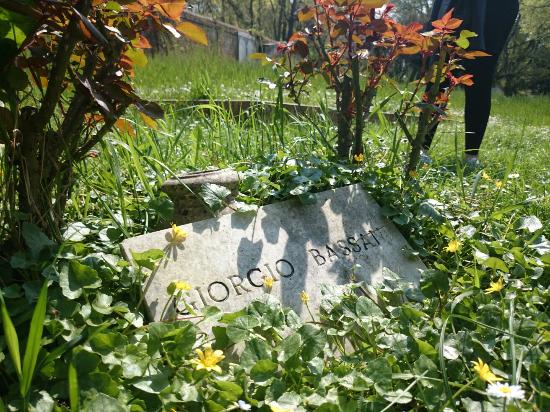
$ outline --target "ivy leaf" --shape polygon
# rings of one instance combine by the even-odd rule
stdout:
[[[439,202],[433,199],[429,199],[422,202],[417,210],[419,214],[427,217],[432,219],[438,223],[443,223],[444,219],[438,208],[442,208],[444,206]]]
[[[250,374],[251,379],[257,383],[263,383],[267,381],[273,377],[278,368],[277,364],[268,359],[262,359],[257,362],[251,369]]]
[[[420,339],[415,338],[415,341],[418,346],[419,352],[427,356],[433,356],[437,355],[437,352],[433,346],[429,343]]]
[[[400,404],[407,404],[412,401],[413,398],[411,393],[407,391],[401,389],[397,389],[399,390],[393,391],[385,392],[383,396],[386,400],[395,404],[395,403]]]
[[[509,269],[505,263],[501,259],[494,257],[490,257],[481,263],[488,268],[501,271],[507,273],[509,272]]]
[[[231,195],[231,191],[225,187],[214,184],[209,183],[202,185],[200,194],[205,202],[213,212],[217,212],[225,206],[227,197]]]
[[[117,332],[112,332],[108,333],[98,333],[93,336],[90,340],[90,346],[93,351],[103,356],[108,357],[112,356],[115,351],[119,348],[121,348],[128,344],[128,338],[122,334]]]
[[[112,296],[101,293],[98,293],[93,303],[92,304],[93,309],[102,314],[107,315],[111,313],[113,309],[111,308],[111,304],[113,300]]]
[[[527,246],[532,249],[534,249],[538,254],[543,255],[550,253],[550,242],[544,237],[546,236],[542,236],[538,238],[537,238],[533,244]]]
[[[370,389],[373,384],[373,380],[367,377],[361,373],[357,371],[353,371],[346,375],[339,380],[339,384],[344,387],[352,391],[362,392]]]
[[[539,219],[535,216],[530,216],[526,217],[522,217],[519,222],[519,229],[525,229],[529,231],[531,233],[533,233],[542,228],[543,226]]]
[[[36,260],[41,256],[41,252],[47,249],[51,250],[55,244],[55,243],[48,238],[35,224],[24,222],[23,225],[22,235],[25,241],[25,243],[29,249],[32,257]]]
[[[443,355],[445,359],[452,360],[458,359],[460,353],[455,347],[448,345],[443,345]]]
[[[100,287],[102,283],[97,271],[90,267],[82,264],[76,260],[72,260],[68,266],[66,265],[61,268],[59,275],[59,283],[62,289],[63,295],[70,299],[75,299],[81,296],[83,292],[83,289],[95,289]]]
[[[203,321],[206,322],[215,322],[219,320],[223,314],[223,312],[218,308],[214,306],[205,306],[201,311],[202,315],[204,316]]]
[[[302,340],[302,356],[303,360],[308,361],[315,357],[323,350],[326,343],[326,337],[325,332],[309,324],[306,324],[301,327],[298,332],[301,336]]]
[[[79,350],[73,357],[75,366],[77,370],[80,375],[85,375],[90,373],[96,369],[99,364],[101,360],[100,356],[98,354],[86,351],[87,350]]]
[[[91,231],[84,223],[80,222],[76,222],[69,225],[63,234],[63,239],[67,241],[79,242],[85,239],[85,237],[89,235]]]
[[[155,265],[157,261],[161,259],[164,255],[163,251],[159,249],[151,249],[141,253],[136,252],[132,252],[132,257],[134,261],[138,266],[146,268],[150,270],[154,270]]]
[[[119,393],[118,385],[111,377],[108,373],[96,371],[85,375],[80,374],[79,381],[80,389],[84,391],[94,389],[100,392],[110,396],[117,397]]]
[[[240,364],[243,368],[247,369],[253,367],[259,360],[264,359],[270,359],[271,355],[270,348],[266,342],[257,338],[253,338],[245,342],[245,348],[242,353],[240,360]],[[283,340],[287,341],[288,339]]]
[[[366,372],[366,376],[376,383],[379,386],[391,386],[392,376],[392,370],[391,366],[386,358],[378,358],[368,363]]]
[[[93,412],[97,411],[108,412],[125,412],[127,409],[116,399],[110,396],[100,393],[94,392],[90,392],[90,396],[84,402],[82,406],[81,411],[86,412]]]
[[[188,355],[196,341],[196,328],[191,322],[187,322],[183,325],[178,325],[177,332],[174,339],[174,346],[171,351],[174,357],[181,359]]]
[[[147,376],[137,379],[131,385],[145,392],[157,394],[169,386],[169,375],[166,373],[157,373],[155,374],[151,374]]]
[[[429,298],[434,297],[438,294],[447,292],[450,288],[449,281],[447,274],[441,271],[433,269],[429,269],[422,272],[421,277],[420,284],[421,290],[424,295]]]
[[[278,360],[284,362],[288,361],[292,357],[299,352],[302,342],[301,335],[297,333],[294,333],[283,340],[280,344],[280,352],[279,350]]]
[[[243,393],[243,389],[237,384],[233,382],[227,381],[217,381],[213,383],[220,391],[220,395],[225,399],[235,402],[240,398]]]
[[[251,334],[254,328],[260,325],[260,321],[256,318],[251,316],[241,316],[236,319],[227,325],[227,335],[229,339],[236,343],[246,340]]]

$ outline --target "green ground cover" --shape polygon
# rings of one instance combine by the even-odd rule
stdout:
[[[401,178],[406,147],[398,127],[385,121],[370,124],[365,134],[369,155],[362,166],[333,160],[331,149],[335,130],[326,117],[304,118],[275,114],[267,118],[255,113],[237,119],[218,108],[209,117],[197,110],[166,106],[166,115],[155,130],[143,123],[138,115],[127,113],[136,135],[112,133],[77,170],[78,180],[67,206],[66,243],[56,246],[30,225],[22,233],[28,250],[0,263],[2,273],[24,272],[27,282],[1,289],[16,333],[0,335],[0,392],[7,407],[23,409],[19,382],[33,376],[29,404],[37,410],[148,410],[223,411],[241,410],[280,411],[376,411],[427,410],[494,411],[547,410],[550,404],[549,317],[550,256],[549,199],[550,118],[548,97],[495,97],[493,116],[481,157],[487,168],[470,172],[461,166],[460,94],[456,94],[453,110],[456,119],[445,124],[433,149],[434,163],[422,168],[410,183]],[[302,322],[291,312],[268,297],[235,314],[222,314],[213,307],[205,311],[202,319],[219,321],[214,340],[200,332],[191,321],[146,323],[140,305],[142,275],[162,257],[155,252],[138,257],[139,267],[130,267],[120,258],[119,243],[126,237],[169,227],[173,205],[158,189],[165,179],[180,171],[232,165],[245,174],[239,200],[252,204],[264,204],[296,196],[307,202],[310,193],[359,181],[377,200],[430,268],[423,275],[419,294],[390,274],[377,292],[381,305],[350,292],[338,296],[328,289],[324,311],[314,314],[315,322]],[[253,64],[241,66],[221,58],[199,55],[151,58],[149,69],[137,73],[138,88],[149,98],[197,98],[202,79],[208,78],[211,98],[255,96],[258,76],[268,78],[270,70]],[[43,276],[52,280],[46,317],[31,322],[31,329],[45,325],[34,375],[29,360],[19,373],[10,342],[19,334],[22,357],[29,353],[25,332],[41,289]],[[488,394],[488,381],[497,380],[522,387],[523,399],[497,398]],[[212,361],[209,368],[196,368],[201,362],[195,348]],[[243,345],[242,355],[230,355],[235,344]],[[209,353],[208,344],[224,353]],[[491,366],[481,370],[480,360]],[[207,74],[196,68],[209,68]]]

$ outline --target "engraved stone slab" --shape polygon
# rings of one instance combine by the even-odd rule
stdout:
[[[352,268],[357,279],[373,284],[381,284],[383,268],[388,268],[413,285],[419,285],[420,271],[426,267],[419,259],[412,257],[408,244],[392,223],[384,217],[378,204],[358,184],[316,194],[316,203],[304,205],[295,199],[261,207],[255,213],[245,214],[238,213],[192,223],[181,226],[189,235],[181,244],[170,243],[172,234],[170,229],[125,240],[122,245],[124,256],[131,261],[132,252],[142,252],[152,249],[164,249],[166,257],[145,286],[145,298],[152,319],[159,320],[168,298],[166,288],[173,280],[185,280],[195,288],[188,293],[187,303],[198,310],[205,306],[216,306],[225,311],[237,311],[264,293],[270,293],[306,319],[307,311],[300,298],[300,293],[305,290],[310,296],[310,308],[317,309],[321,300],[320,284],[340,285],[348,283]],[[265,276],[274,278],[272,289],[265,288],[263,280]],[[177,310],[182,316],[188,312],[183,308],[174,308],[169,304],[170,310]]]

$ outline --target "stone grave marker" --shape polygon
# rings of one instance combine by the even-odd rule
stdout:
[[[300,294],[303,290],[310,296],[309,307],[316,311],[321,301],[320,284],[340,285],[348,283],[352,269],[356,279],[375,284],[382,283],[383,267],[398,274],[407,282],[418,286],[421,270],[426,268],[419,259],[412,256],[407,242],[392,223],[382,215],[379,205],[358,184],[316,194],[314,204],[302,204],[296,199],[259,207],[257,212],[244,214],[236,213],[180,226],[189,236],[181,243],[173,242],[171,228],[125,240],[122,245],[124,256],[131,261],[132,252],[142,252],[152,249],[163,249],[166,256],[145,286],[145,298],[151,319],[159,320],[168,299],[167,286],[174,280],[184,280],[194,288],[188,292],[187,303],[198,310],[206,306],[216,306],[225,311],[237,311],[266,292],[273,295],[285,305],[292,307],[300,316],[307,318],[307,311],[300,298]],[[188,313],[184,308],[169,304],[168,316]],[[264,277],[272,277],[274,281],[271,289],[264,285]]]

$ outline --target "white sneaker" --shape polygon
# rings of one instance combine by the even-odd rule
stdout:
[[[465,154],[463,161],[465,166],[470,169],[478,169],[483,167],[481,162],[479,160],[477,155]]]

